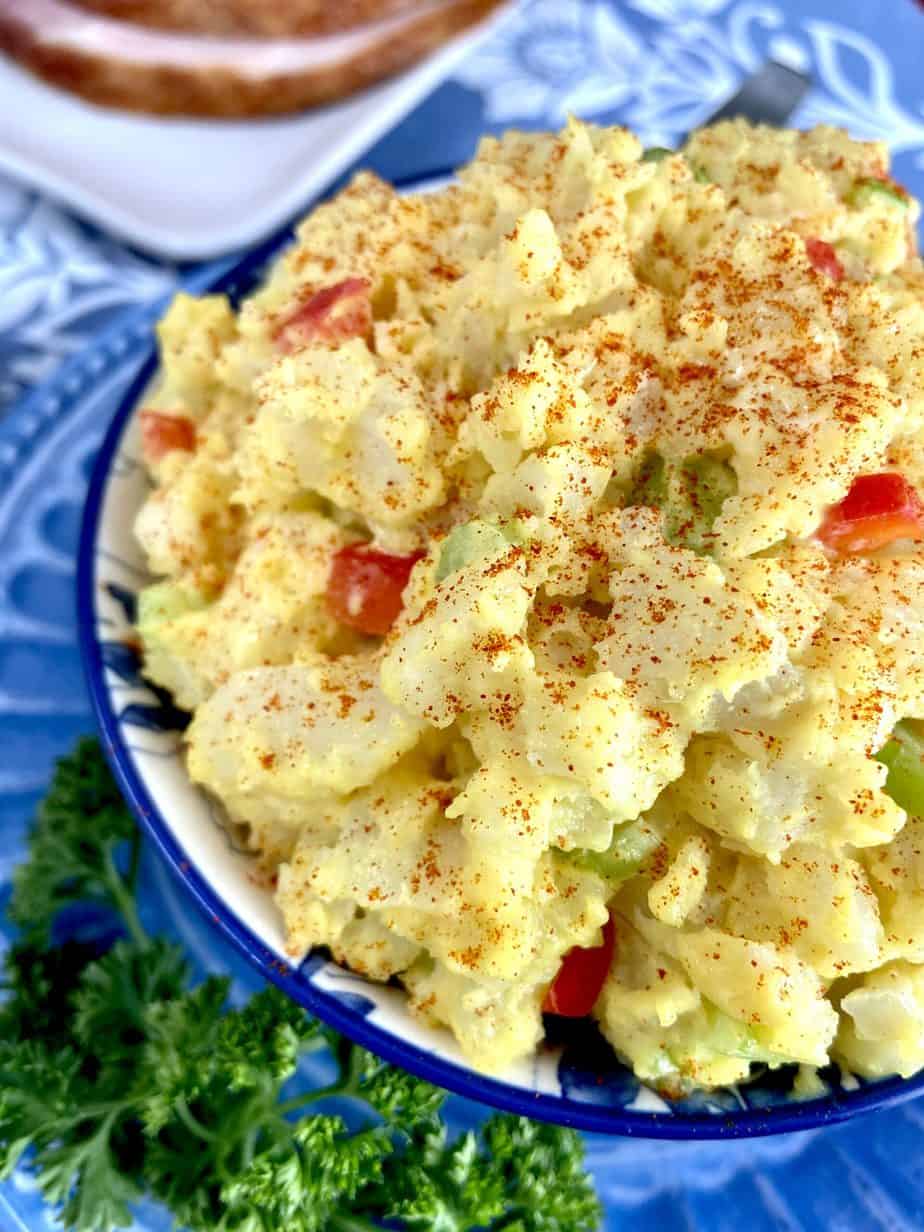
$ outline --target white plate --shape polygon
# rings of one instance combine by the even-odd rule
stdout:
[[[509,12],[506,8],[450,42],[409,71],[344,102],[290,117],[244,121],[213,121],[147,117],[97,107],[47,85],[4,58],[0,62],[0,168],[55,197],[74,210],[136,246],[175,259],[206,259],[253,243],[293,217],[431,91]]]

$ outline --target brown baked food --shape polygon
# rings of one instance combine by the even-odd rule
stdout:
[[[422,7],[421,0],[312,0],[72,0],[76,6],[119,20],[161,29],[213,35],[245,35],[265,37],[315,36],[344,31],[384,18],[405,10]]]
[[[164,115],[192,115],[235,118],[286,113],[336,100],[403,70],[442,43],[499,8],[502,0],[341,0],[334,6],[318,0],[143,0],[0,0],[0,48],[45,80],[99,104]]]

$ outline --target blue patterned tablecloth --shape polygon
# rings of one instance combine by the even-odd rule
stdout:
[[[707,117],[768,55],[811,72],[814,84],[795,121],[839,123],[858,136],[883,138],[892,146],[897,178],[924,195],[924,10],[910,0],[806,0],[623,0],[534,0],[364,160],[386,177],[408,181],[468,159],[482,131],[559,125],[568,114],[630,124],[647,144],[669,144]],[[33,808],[54,758],[92,725],[80,675],[72,615],[73,562],[82,494],[99,429],[90,401],[85,424],[59,422],[56,397],[19,409],[19,398],[48,377],[119,314],[138,310],[176,284],[184,271],[131,251],[11,181],[0,179],[0,833],[0,906]],[[609,1229],[655,1229],[660,1232],[785,1229],[789,1232],[910,1232],[924,1227],[924,1110],[914,1103],[835,1130],[758,1142],[703,1144],[588,1140],[589,1158],[606,1203]],[[195,914],[152,856],[148,858],[144,910],[151,923],[181,935],[202,967],[233,969],[238,997],[254,984],[252,976]],[[37,1201],[26,1171],[0,1187],[0,1231],[54,1226]],[[168,1226],[163,1214],[145,1207],[138,1226],[148,1232]],[[125,375],[100,369],[100,416],[108,413],[105,388]],[[478,1115],[472,1106],[453,1100],[453,1116],[460,1122]]]

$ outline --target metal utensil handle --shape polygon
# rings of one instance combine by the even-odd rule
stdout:
[[[719,108],[705,123],[712,124],[725,119],[744,118],[752,122],[781,127],[787,123],[811,86],[811,79],[803,73],[770,59],[759,70],[744,81],[738,91]]]

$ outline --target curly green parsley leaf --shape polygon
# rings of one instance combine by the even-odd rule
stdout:
[[[9,918],[34,939],[47,941],[55,918],[67,905],[90,902],[119,910],[134,935],[140,934],[134,918],[133,869],[125,879],[117,867],[116,851],[124,844],[132,845],[133,866],[140,839],[131,816],[120,795],[97,741],[84,737],[71,755],[59,760],[51,787],[41,806],[30,841],[28,859],[13,872],[13,896],[8,909]]]
[[[382,1061],[316,1022],[275,988],[268,987],[240,1009],[227,1007],[228,980],[212,977],[193,987],[182,948],[164,938],[147,938],[141,926],[133,888],[139,840],[95,742],[85,741],[59,767],[30,839],[29,858],[16,874],[11,911],[24,936],[5,956],[5,998],[0,1004],[0,1178],[27,1157],[42,1192],[73,1232],[108,1232],[131,1223],[131,1204],[146,1193],[166,1204],[178,1226],[201,1232],[370,1232],[382,1225],[433,1232],[581,1232],[598,1227],[601,1210],[582,1164],[582,1142],[573,1132],[502,1115],[490,1118],[481,1131],[450,1140],[440,1115],[445,1093]],[[123,935],[51,946],[54,923],[61,910],[88,901],[118,914]],[[330,1048],[338,1074],[328,1086],[290,1095],[300,1057],[316,1048]],[[359,1130],[322,1106],[334,1096],[360,1113]]]

